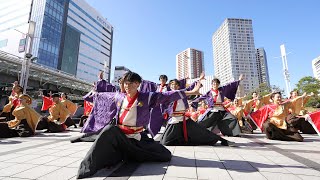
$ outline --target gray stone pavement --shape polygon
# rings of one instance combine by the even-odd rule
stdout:
[[[305,138],[305,142],[295,142],[273,141],[266,139],[263,134],[258,132],[242,137],[226,137],[228,140],[236,142],[237,147],[223,147],[218,144],[215,146],[175,146],[167,147],[173,154],[172,161],[165,163],[151,163],[133,164],[121,163],[110,169],[101,170],[90,179],[98,180],[103,179],[115,179],[120,180],[127,179],[131,180],[150,179],[154,180],[193,179],[220,179],[224,180],[233,179],[260,179],[293,180],[297,179],[312,180],[320,180],[320,138],[316,135],[303,135]],[[90,147],[92,143],[83,143],[85,142],[70,144],[69,139],[74,136],[78,136],[80,129],[73,129],[63,133],[49,134],[39,133],[37,136],[28,138],[20,138],[0,139],[0,180],[5,179],[52,179],[56,180],[75,179],[78,167],[82,159]]]

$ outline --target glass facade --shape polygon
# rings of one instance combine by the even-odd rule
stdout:
[[[62,28],[64,23],[63,20],[65,8],[65,4],[68,3],[68,0],[47,0],[46,2],[43,22],[40,42],[38,54],[38,63],[57,69],[58,65],[59,51],[62,33]]]
[[[67,25],[66,30],[64,44],[62,60],[61,65],[61,70],[68,73],[75,75],[76,75],[78,59],[79,49],[80,37],[80,33],[76,30]]]

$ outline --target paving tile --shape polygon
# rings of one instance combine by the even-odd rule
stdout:
[[[222,163],[219,161],[210,161],[198,160],[198,158],[196,162],[197,168],[197,175],[198,179],[231,179],[230,175],[229,174]]]
[[[67,180],[72,178],[77,175],[77,173],[78,169],[76,168],[70,168],[64,167],[62,168],[61,168],[55,171],[43,176],[38,179],[43,180]]]
[[[173,154],[174,156],[178,156],[188,158],[194,158],[195,157],[194,153],[195,155],[194,151],[187,151],[175,150]]]
[[[82,159],[77,161],[76,161],[66,166],[67,167],[75,168],[79,168],[80,165],[82,161]]]
[[[0,172],[0,176],[5,176],[3,177],[9,176],[13,176],[11,175],[17,174],[32,168],[36,167],[38,165],[26,164],[17,164],[16,166],[15,164],[13,168],[13,166],[1,169]]]
[[[56,170],[60,168],[61,167],[51,166],[38,166],[33,168],[32,168],[17,174],[13,175],[12,177],[18,178],[22,178],[35,179],[47,174]]]
[[[290,172],[286,170],[282,167],[273,162],[265,157],[260,155],[256,156],[241,155],[243,158],[255,168],[259,171],[270,172],[288,173]]]
[[[194,167],[189,167],[173,166],[168,166],[167,173],[166,171],[166,176],[173,177],[191,178],[197,179],[197,177],[196,168]]]
[[[0,161],[4,161],[17,158],[17,157],[21,157],[25,155],[23,154],[19,154],[13,153],[11,154],[1,155],[0,157]]]
[[[205,180],[232,180],[231,176],[230,175],[227,170],[219,169],[213,169],[208,168],[204,169],[197,169],[198,179]]]
[[[10,159],[5,161],[5,162],[9,162],[20,163],[27,162],[34,159],[41,157],[41,155],[25,155],[15,158]]]
[[[285,169],[292,173],[292,174],[301,175],[319,176],[319,180],[320,178],[320,172],[311,168],[304,166],[306,167],[300,166],[284,166],[284,170]]]
[[[47,163],[45,163],[45,165],[58,166],[62,167],[65,166],[66,166],[74,162],[79,160],[79,158],[63,157],[60,158],[56,160],[52,161],[51,161]]]
[[[164,176],[163,174],[161,175],[135,175],[131,176],[128,180],[152,180],[150,179],[155,180],[162,180]]]
[[[16,165],[17,163],[4,162],[0,162],[0,169],[6,168],[12,166]]]
[[[229,160],[222,160],[221,162],[223,163],[226,168],[226,169],[231,170],[243,170],[253,172],[258,170],[252,166],[251,165],[251,164],[245,161]]]
[[[200,151],[200,152],[198,151],[193,152],[195,153],[195,158],[198,159],[206,159],[219,160],[219,158],[215,152],[209,153]]]
[[[239,180],[252,180],[250,179],[255,180],[266,180],[266,179],[263,175],[258,172],[254,172],[242,171],[228,170],[229,173],[232,178],[232,179]]]
[[[217,153],[220,160],[231,160],[238,161],[242,161],[244,160],[240,155],[236,154],[229,154],[223,153],[225,154],[219,153]]]
[[[223,163],[219,160],[207,160],[197,159],[196,162],[196,167],[200,168],[204,167],[205,168],[207,167],[212,168],[216,168],[225,169],[225,167]]]
[[[67,156],[71,157],[84,158],[88,151],[76,151],[72,153]]]
[[[300,178],[299,177],[292,174],[275,173],[267,172],[261,172],[262,175],[268,179],[273,180],[300,180]]]
[[[277,157],[275,158],[271,156],[269,157],[265,157],[267,158],[275,163],[279,165],[286,166],[295,166],[293,165],[300,166],[305,166],[299,162],[287,157]]]
[[[61,150],[55,153],[51,154],[53,156],[57,156],[61,157],[70,156],[70,158],[72,154],[73,155],[79,152],[77,151],[75,151],[67,149],[65,150]]]
[[[156,162],[152,163],[144,163],[140,165],[139,166],[134,172],[133,174],[136,175],[154,175],[165,174],[167,170],[168,164],[168,162],[163,163],[159,163]]]
[[[55,160],[59,159],[61,157],[53,156],[49,156],[46,155],[42,156],[38,158],[36,158],[32,160],[27,161],[26,163],[31,164],[37,164],[39,165],[48,163]]]
[[[4,177],[3,180],[28,180],[25,178],[20,178],[8,177]],[[1,176],[0,178],[1,180]]]
[[[215,152],[212,146],[195,146],[194,149],[195,152],[199,152],[210,153],[215,153]]]
[[[175,151],[189,151],[194,152],[194,147],[192,146],[176,146]]]
[[[319,180],[319,176],[312,176],[300,175],[296,175],[303,180]]]
[[[198,180],[194,178],[186,178],[176,177],[172,177],[165,175],[163,179],[164,180]]]
[[[195,167],[196,165],[195,166],[196,160],[193,158],[186,158],[177,156],[173,156],[169,164],[171,165],[180,166]]]

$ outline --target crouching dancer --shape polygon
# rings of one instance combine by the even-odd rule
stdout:
[[[97,93],[93,96],[94,104],[98,103],[108,104],[108,107],[104,107],[103,109],[95,109],[100,115],[105,117],[108,125],[104,127],[81,163],[78,172],[77,178],[81,179],[92,175],[102,168],[114,165],[123,160],[143,162],[148,161],[158,161],[163,162],[170,161],[171,157],[171,152],[162,145],[147,136],[147,134],[143,133],[143,127],[148,125],[150,117],[150,109],[160,104],[173,102],[174,101],[185,98],[189,95],[199,94],[200,84],[199,84],[191,91],[184,91],[156,92],[138,92],[138,88],[141,82],[141,77],[137,74],[133,72],[129,72],[124,75],[124,85],[125,93],[119,93],[107,92]],[[111,121],[115,116],[115,126]],[[161,126],[163,122],[154,122]]]
[[[18,106],[14,109],[12,113],[15,118],[16,119],[6,122],[0,123],[0,138],[19,137],[26,137],[33,136],[35,132],[36,127],[40,119],[40,115],[33,109],[29,106],[32,102],[32,100],[30,96],[26,94],[23,94],[19,96],[19,106]]]
[[[189,106],[186,98],[180,99],[175,101],[170,104],[169,109],[170,118],[166,127],[166,129],[161,139],[161,144],[170,146],[175,145],[214,145],[217,141],[221,141],[221,144],[227,146],[231,143],[203,127],[193,120],[192,121],[193,116],[192,116],[186,112]],[[180,90],[180,82],[176,79],[170,81],[170,88],[173,90]]]

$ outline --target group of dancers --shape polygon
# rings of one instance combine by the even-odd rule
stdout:
[[[9,102],[4,107],[0,115],[0,138],[21,137],[26,137],[35,135],[35,130],[46,130],[45,132],[55,133],[65,131],[68,127],[73,126],[77,128],[76,124],[71,118],[77,110],[78,106],[74,103],[67,99],[67,95],[65,93],[57,94],[59,93],[50,94],[50,97],[46,97],[41,93],[43,101],[42,111],[48,110],[49,114],[46,116],[42,116],[31,107],[32,102],[32,98],[27,94],[23,94],[23,88],[15,82],[13,85],[12,92],[9,98]]]
[[[201,82],[205,77],[203,72],[199,80],[187,86],[186,79],[179,80],[175,79],[168,81],[167,75],[161,75],[159,79],[160,83],[143,80],[139,74],[129,71],[119,80],[120,88],[116,88],[103,79],[102,73],[91,92],[84,96],[84,105],[89,107],[80,122],[83,126],[81,130],[82,135],[71,140],[72,143],[79,142],[94,142],[92,146],[81,163],[78,172],[77,178],[81,179],[95,174],[98,170],[115,165],[121,161],[136,161],[140,162],[151,161],[170,161],[172,154],[165,146],[193,145],[214,145],[218,142],[224,146],[232,146],[236,144],[225,139],[221,135],[226,136],[241,137],[241,133],[252,133],[257,128],[261,129],[269,139],[289,141],[304,141],[299,132],[313,134],[318,133],[313,124],[306,120],[304,105],[312,94],[299,96],[296,91],[291,92],[291,99],[283,100],[280,92],[274,92],[261,97],[256,92],[252,93],[252,99],[246,101],[242,98],[235,97],[240,82],[245,78],[241,74],[237,81],[221,86],[218,78],[212,79],[212,88],[206,93],[202,95],[198,91],[202,87]],[[53,94],[50,99],[44,97],[44,104],[49,104],[49,116],[42,117],[30,107],[31,99],[28,95],[21,93],[21,87],[17,85],[13,88],[14,93],[9,102],[4,109],[2,114],[6,114],[11,111],[14,119],[0,124],[0,137],[32,136],[36,129],[46,129],[50,132],[60,132],[75,124],[70,118],[75,112],[77,107],[67,100],[64,94]],[[159,143],[153,139],[159,132],[162,126],[166,126]],[[197,98],[189,98],[195,94]],[[21,132],[30,132],[22,135]]]

